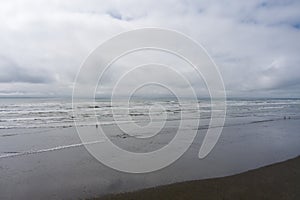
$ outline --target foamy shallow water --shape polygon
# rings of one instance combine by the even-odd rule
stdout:
[[[81,126],[87,126],[91,125],[91,118],[97,117],[100,124],[116,124],[113,113],[117,119],[123,119],[127,114],[128,109],[130,117],[138,123],[149,120],[149,108],[158,104],[164,107],[165,111],[168,115],[168,120],[176,120],[180,119],[180,113],[183,112],[190,114],[191,119],[199,113],[202,119],[209,119],[211,106],[209,100],[201,100],[197,103],[193,103],[187,100],[186,102],[179,102],[171,100],[159,100],[131,101],[129,105],[125,102],[120,101],[112,107],[111,102],[104,100],[97,100],[94,102],[81,100],[83,101],[73,105],[70,99],[17,99],[0,99],[0,129],[27,128],[50,128],[69,127],[74,126],[74,119]],[[300,118],[300,99],[267,99],[265,100],[227,100],[227,119],[233,121],[239,118],[245,119],[245,124],[256,120],[271,120],[281,118],[288,116],[295,118]],[[157,121],[161,120],[162,112],[158,111],[155,113],[151,112]],[[77,108],[79,112],[74,117],[73,106]],[[115,113],[112,112],[114,109]]]

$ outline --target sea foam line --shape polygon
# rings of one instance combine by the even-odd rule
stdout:
[[[54,151],[70,148],[72,148],[79,147],[85,145],[89,145],[104,142],[104,140],[98,140],[100,141],[95,141],[84,143],[80,143],[68,145],[61,146],[45,149],[37,150],[33,150],[21,152],[15,152],[7,154],[1,155],[0,154],[0,159],[7,158],[9,158],[14,157],[27,155],[40,153]]]

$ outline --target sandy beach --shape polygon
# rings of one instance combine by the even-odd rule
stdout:
[[[203,139],[206,129],[200,129],[194,143],[182,157],[170,166],[156,172],[145,174],[129,174],[116,171],[109,168],[99,162],[89,154],[79,139],[74,127],[67,128],[35,129],[17,130],[19,129],[1,130],[0,150],[4,153],[0,159],[0,199],[88,199],[114,193],[126,192],[186,181],[228,176],[293,158],[300,154],[299,144],[300,140],[299,130],[300,126],[300,119],[282,120],[267,121],[245,124],[238,124],[225,127],[218,143],[206,159],[198,160],[199,145]],[[122,145],[133,143],[133,138],[119,137],[120,132],[116,131],[113,126],[107,126],[113,134],[112,138]],[[153,145],[161,146],[162,138],[153,139]],[[87,132],[94,130],[95,126],[80,127]],[[142,148],[145,144],[135,145],[136,149]],[[171,134],[171,130],[165,129],[166,135]]]
[[[220,178],[184,182],[142,190],[134,192],[105,196],[101,198],[95,198],[98,200],[127,200],[142,199],[146,200],[155,199],[175,200],[190,199],[190,200],[197,199],[215,200],[234,199],[251,199],[290,200],[296,200],[300,198],[300,157],[289,160],[246,172],[236,175]]]

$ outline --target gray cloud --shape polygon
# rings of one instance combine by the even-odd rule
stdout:
[[[300,92],[300,59],[298,55],[300,51],[300,27],[300,2],[295,0],[287,0],[263,1],[259,0],[247,1],[234,0],[230,1],[191,1],[168,0],[157,2],[149,0],[141,2],[136,0],[124,1],[67,0],[59,1],[51,1],[46,4],[31,0],[25,2],[14,0],[0,2],[0,55],[0,71],[0,86],[4,94],[71,95],[74,78],[81,64],[90,52],[104,41],[121,32],[143,27],[157,27],[174,29],[190,36],[205,47],[220,69],[227,89],[230,96],[263,96],[286,97],[299,97]],[[108,89],[109,83],[121,71],[117,69],[111,72],[111,77],[106,77]],[[199,91],[203,91],[204,85],[192,82]],[[193,73],[184,69],[184,74]]]
[[[39,69],[35,70],[31,69],[27,69],[23,67],[20,67],[18,64],[7,58],[0,56],[0,72],[1,70],[0,79],[0,83],[11,83],[15,82],[32,83],[43,83],[43,84],[52,82],[53,78],[46,73],[45,72],[45,71]]]

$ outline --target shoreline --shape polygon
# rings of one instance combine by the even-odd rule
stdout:
[[[21,130],[12,130],[8,131],[15,136],[2,137],[0,141],[0,153],[35,152],[30,154],[26,153],[19,156],[12,156],[0,159],[0,199],[78,199],[88,199],[96,197],[101,197],[108,194],[115,194],[186,181],[193,180],[203,180],[208,178],[223,177],[243,172],[286,160],[300,155],[300,137],[298,133],[300,128],[300,120],[280,120],[261,123],[224,127],[223,132],[216,146],[209,156],[200,160],[197,156],[205,131],[200,129],[194,142],[184,155],[171,165],[161,170],[145,174],[128,174],[111,169],[98,161],[90,154],[83,145],[73,145],[81,143],[79,136],[74,128],[26,130],[26,134]],[[144,143],[135,143],[134,138],[129,137],[125,138],[117,137],[120,133],[115,126],[107,126],[113,141],[118,143],[122,147],[126,148],[132,146],[137,150],[145,148]],[[172,133],[172,127],[163,131],[162,137],[153,138],[152,147],[158,147],[165,142]],[[97,129],[92,127],[78,127],[88,134]],[[148,151],[151,146],[146,146]],[[7,134],[4,130],[0,132]]]
[[[197,199],[201,198],[206,199],[223,199],[270,199],[274,200],[279,199],[288,199],[286,200],[295,199],[300,199],[300,156],[281,162],[262,167],[244,172],[239,174],[217,178],[181,182],[168,185],[164,185],[135,191],[115,194],[111,194],[93,199],[100,200],[126,200],[141,199],[145,200],[150,199]]]

